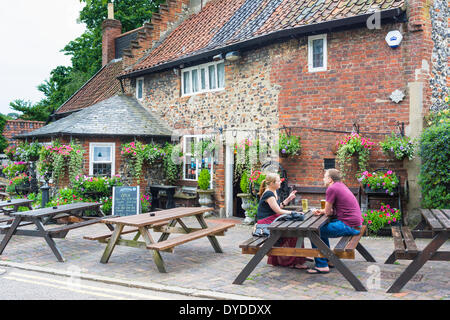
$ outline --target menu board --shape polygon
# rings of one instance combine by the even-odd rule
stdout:
[[[119,216],[124,216],[140,214],[140,197],[139,186],[115,186],[113,188],[112,211],[112,215]]]

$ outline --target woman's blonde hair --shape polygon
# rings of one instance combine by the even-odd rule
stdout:
[[[270,173],[267,173],[265,179],[262,181],[258,195],[260,199],[262,195],[263,194],[267,187],[270,183],[273,183],[279,179],[280,177],[278,173],[268,172]]]

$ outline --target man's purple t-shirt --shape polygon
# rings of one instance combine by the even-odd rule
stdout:
[[[351,227],[357,227],[362,226],[363,220],[360,208],[357,200],[353,194],[350,190],[344,183],[340,182],[335,182],[327,188],[326,195],[326,201],[333,205],[334,215],[336,215],[338,220],[342,221],[347,225]]]

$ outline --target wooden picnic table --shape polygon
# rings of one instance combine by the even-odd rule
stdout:
[[[312,209],[311,212],[307,213],[303,221],[278,221],[269,225],[270,237],[252,237],[240,245],[243,254],[254,254],[254,256],[244,268],[232,284],[242,284],[245,280],[264,257],[265,255],[282,256],[311,257],[326,257],[336,268],[350,283],[357,291],[367,291],[361,282],[340,259],[355,259],[355,248],[368,262],[375,262],[375,260],[359,241],[367,226],[363,225],[359,235],[343,237],[332,251],[320,238],[320,227],[329,222],[333,218],[323,215],[314,215]],[[279,247],[276,246],[278,240],[285,237],[308,238],[318,248],[301,248]]]
[[[203,213],[213,210],[213,208],[195,207],[180,207],[149,213],[128,216],[104,218],[100,222],[115,225],[114,231],[103,234],[88,236],[83,237],[89,240],[96,240],[107,244],[100,261],[102,263],[107,263],[116,245],[122,245],[126,246],[153,250],[153,257],[157,267],[160,272],[167,272],[160,251],[173,252],[173,248],[178,245],[207,236],[216,253],[223,253],[216,236],[223,235],[226,230],[235,225],[232,223],[222,223],[216,226],[209,227],[203,217]],[[194,215],[201,228],[191,228],[186,226],[182,219]],[[162,233],[158,241],[154,241],[149,231],[151,229]],[[121,236],[128,233],[136,233],[133,240],[122,239]],[[170,233],[183,233],[183,235],[168,240]],[[145,241],[137,241],[141,235]],[[174,227],[178,223],[182,228]]]
[[[101,203],[73,203],[70,204],[21,212],[13,212],[9,215],[15,219],[11,224],[0,226],[0,233],[6,234],[5,235],[0,245],[0,255],[1,255],[14,234],[17,235],[37,237],[43,237],[60,263],[65,261],[53,238],[64,238],[70,230],[99,222],[104,215],[100,208]],[[83,221],[45,229],[44,225],[52,218],[62,214],[66,214],[70,216],[74,216],[82,219]],[[87,217],[82,215],[87,210],[95,210],[100,217]],[[35,224],[37,230],[23,229],[22,227]]]
[[[437,251],[448,239],[450,227],[450,209],[420,209],[422,220],[416,228],[412,231],[407,227],[393,227],[392,232],[395,247],[394,251],[385,262],[385,264],[391,264],[398,260],[413,260],[396,280],[388,290],[387,293],[398,293],[408,282],[423,266],[428,261],[450,261],[450,251]],[[432,240],[423,250],[419,250],[414,240],[416,238],[428,238],[430,230],[420,230],[427,225],[431,228]]]
[[[32,206],[33,200],[22,198],[17,198],[19,199],[14,199],[3,201],[0,202],[0,212],[7,214],[18,211],[19,206],[24,206],[30,208],[28,209],[32,210]],[[7,206],[12,206],[15,208],[8,209],[5,207],[9,207]]]

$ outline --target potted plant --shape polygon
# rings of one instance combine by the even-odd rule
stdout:
[[[197,191],[199,195],[199,203],[201,207],[210,207],[213,203],[212,196],[214,192],[214,190],[209,188],[210,186],[210,181],[211,177],[210,173],[208,169],[202,169],[200,172],[198,179],[198,187]],[[207,212],[203,215],[206,217],[211,216],[211,212]]]
[[[380,193],[384,193],[388,195],[394,195],[398,188],[399,180],[395,173],[391,170],[387,170],[386,172],[382,171],[370,173],[367,171],[363,172],[359,177],[358,175],[358,180],[364,187],[366,193],[372,192]]]
[[[401,214],[400,210],[395,208],[391,208],[388,204],[381,203],[381,206],[379,210],[370,209],[363,213],[364,224],[367,225],[369,233],[380,235],[390,235],[390,227],[394,225],[398,225],[401,218]]]
[[[237,196],[242,199],[242,208],[245,212],[245,218],[243,222],[243,224],[253,224],[254,222],[254,217],[250,217],[249,214],[248,210],[250,209],[252,203],[253,197],[249,189],[249,180],[248,171],[244,171],[241,178],[240,182],[240,186],[242,193],[238,193]]]
[[[354,157],[357,157],[357,163],[359,172],[365,171],[369,160],[370,151],[374,143],[358,134],[358,133],[353,132],[348,136],[337,142],[338,147],[337,152],[337,157],[336,157],[342,176],[345,177],[349,170]]]
[[[383,153],[390,157],[398,160],[402,160],[406,158],[412,161],[414,154],[415,148],[415,144],[409,137],[405,136],[399,136],[392,132],[390,136],[386,136],[385,140],[380,142],[380,145],[383,151]]]
[[[282,157],[290,157],[295,156],[300,154],[301,148],[300,138],[296,136],[292,135],[288,135],[284,133],[282,133],[279,137],[279,155]]]

